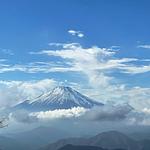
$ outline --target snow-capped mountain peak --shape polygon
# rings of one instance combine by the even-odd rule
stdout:
[[[40,96],[33,101],[28,101],[21,103],[14,107],[26,107],[22,109],[27,109],[33,111],[43,111],[48,110],[63,109],[67,109],[75,107],[79,107],[90,108],[94,106],[100,106],[104,104],[95,101],[89,98],[88,97],[81,94],[75,90],[70,87],[64,86],[58,86],[51,91]]]

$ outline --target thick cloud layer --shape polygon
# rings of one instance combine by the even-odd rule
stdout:
[[[26,123],[30,123],[28,124],[38,122],[38,118],[31,115],[30,114],[28,111],[23,110],[19,110],[15,112],[9,114],[9,119],[12,120],[10,119],[17,121],[17,122]]]
[[[109,105],[102,107],[98,107],[94,108],[90,111],[87,112],[85,116],[87,119],[95,121],[117,121],[126,119],[129,113],[131,113],[131,112],[133,109],[130,105],[126,104],[127,105],[124,105],[110,106],[111,105],[107,106]]]
[[[96,121],[100,122],[107,121],[116,121],[125,120],[132,111],[134,109],[129,105],[123,105],[111,106],[105,105],[107,106],[96,107],[91,109],[87,109],[80,107],[76,107],[69,109],[60,109],[47,111],[43,112],[44,111],[36,112],[28,112],[23,110],[18,112],[12,113],[11,116],[13,118],[20,122],[26,123],[30,123],[40,121],[45,121],[67,119],[77,119],[77,120],[82,122],[85,121],[92,121],[90,122]]]

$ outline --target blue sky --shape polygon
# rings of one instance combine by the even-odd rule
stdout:
[[[85,94],[89,88],[97,91],[92,94],[98,97],[102,94],[101,98],[105,97],[107,92],[120,91],[120,98],[123,92],[127,91],[126,95],[136,93],[146,96],[140,99],[146,99],[150,89],[150,59],[150,32],[149,34],[150,21],[149,17],[150,11],[149,7],[150,3],[148,0],[137,0],[129,1],[113,0],[64,0],[60,1],[56,0],[16,0],[12,1],[8,0],[0,1],[0,76],[1,84],[14,83],[17,90],[18,90],[18,82],[26,82],[31,86],[34,80],[38,83],[49,79],[50,87],[53,82],[53,86],[62,82],[68,85],[75,86],[81,90],[85,89]],[[114,99],[114,95],[110,95],[109,99]]]

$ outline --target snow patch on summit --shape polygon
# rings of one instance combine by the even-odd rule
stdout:
[[[89,98],[88,97],[81,94],[75,90],[69,87],[62,86],[58,86],[51,91],[40,96],[34,100],[32,101],[25,101],[15,106],[16,109],[23,109],[31,111],[46,111],[60,109],[68,109],[76,107],[91,108],[95,106],[103,106],[103,104],[95,101]]]

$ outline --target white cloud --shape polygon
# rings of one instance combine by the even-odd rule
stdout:
[[[133,108],[130,106],[126,104],[122,104],[124,105],[106,105],[99,107],[95,107],[91,109],[86,109],[82,107],[75,107],[68,109],[59,109],[46,111],[34,112],[30,112],[22,110],[20,110],[16,112],[11,113],[9,116],[10,119],[14,119],[19,122],[28,123],[33,123],[39,121],[46,121],[60,119],[70,119],[74,118],[84,121],[82,120],[93,121],[118,121],[125,120],[128,116],[129,113],[132,112]]]
[[[150,88],[134,87],[130,88],[124,87],[124,89],[117,91],[114,90],[114,94],[115,95],[115,93],[117,96],[116,95],[115,97],[114,95],[114,100],[115,99],[119,101],[127,101],[128,103],[139,111],[143,111],[141,110],[146,107],[149,108],[150,108]],[[117,97],[118,96],[118,97],[117,99]]]
[[[81,38],[85,36],[84,35],[81,31],[72,30],[68,30],[68,33],[74,36],[77,36]]]
[[[129,105],[127,104],[123,104],[121,105],[115,105],[117,106],[113,105],[115,106],[111,105],[105,105],[101,107],[97,107],[92,109],[89,111],[87,111],[84,117],[86,118],[84,119],[87,119],[95,121],[119,121],[123,120],[127,118],[129,113],[132,112],[133,108]]]
[[[20,71],[28,73],[35,73],[40,72],[44,73],[57,72],[76,72],[81,74],[87,81],[86,85],[82,85],[78,89],[85,93],[93,98],[93,96],[96,100],[109,101],[107,100],[124,101],[128,101],[134,106],[138,108],[144,107],[149,104],[150,95],[149,92],[149,88],[143,88],[139,87],[139,88],[134,87],[130,88],[126,88],[129,86],[122,84],[120,84],[116,78],[112,74],[113,71],[119,71],[123,73],[133,74],[144,73],[150,71],[148,65],[143,66],[135,65],[134,66],[134,62],[142,61],[135,58],[117,58],[116,55],[117,51],[110,49],[97,47],[97,46],[83,48],[79,43],[49,43],[50,46],[56,46],[54,51],[50,49],[48,50],[42,50],[38,52],[32,52],[31,54],[47,55],[51,58],[52,57],[58,57],[64,61],[52,62],[32,62],[25,65],[8,65],[3,62],[0,66],[0,72],[2,73],[10,71]],[[33,83],[30,89],[31,93],[28,92],[29,97],[31,97],[32,89],[39,91],[38,89],[32,87]],[[10,90],[14,91],[15,88],[9,89],[11,88],[4,88]],[[23,87],[23,84],[18,84],[17,86]],[[26,96],[23,95],[22,89],[21,91],[23,98]],[[14,92],[16,96],[21,95]],[[29,85],[24,84],[24,86],[28,87]],[[45,85],[40,85],[43,86],[45,87]],[[6,92],[9,96],[8,92]],[[145,62],[148,63],[150,62]]]
[[[21,110],[9,114],[9,117],[10,121],[13,120],[18,122],[27,123],[35,123],[49,121],[60,121],[65,120],[72,121],[72,119],[75,119],[78,123],[82,123],[83,122],[88,121],[88,123],[92,123],[96,122],[103,123],[117,123],[124,125],[150,125],[150,113],[149,109],[145,108],[144,107],[143,111],[137,111],[127,104],[122,104],[120,105],[106,105],[99,107],[95,107],[91,109],[87,109],[80,107],[76,107],[68,109],[60,109],[47,111],[43,112],[44,111],[36,112],[32,112],[32,113],[27,111]]]
[[[126,67],[120,69],[125,70],[122,72],[132,74],[136,74],[145,73],[150,71],[150,65],[144,66],[135,66],[131,65],[133,66],[124,66]]]
[[[150,108],[145,108],[147,107],[143,108],[143,110],[142,111],[147,114],[150,114]]]
[[[62,47],[61,49],[55,50],[43,50],[37,53],[38,54],[45,54],[49,56],[54,56],[63,58],[68,64],[71,64],[68,66],[65,65],[61,67],[54,67],[50,70],[64,72],[70,71],[79,72],[83,73],[89,77],[89,81],[91,82],[94,81],[98,81],[101,85],[102,87],[106,82],[106,85],[108,85],[107,82],[114,78],[110,77],[104,73],[105,71],[110,70],[117,69],[128,72],[129,74],[129,65],[126,63],[131,63],[135,61],[138,61],[138,59],[134,58],[123,58],[117,59],[119,58],[113,58],[116,53],[117,52],[111,49],[103,48],[96,47],[96,46],[88,48],[84,48],[78,43],[72,43],[66,44],[58,43],[60,44],[54,43],[52,45],[58,46],[58,45]],[[130,73],[132,73],[131,70]],[[98,78],[99,76],[99,80]]]
[[[30,112],[22,110],[15,112],[9,114],[9,118],[10,120],[14,120],[18,122],[27,123],[35,123],[49,121],[60,121],[65,120],[72,121],[72,119],[75,119],[78,123],[82,123],[83,122],[88,121],[88,123],[100,122],[101,123],[107,122],[111,123],[112,122],[121,123],[124,125],[150,125],[149,109],[144,109],[143,111],[137,111],[133,109],[130,105],[126,104],[122,104],[120,105],[106,105],[99,107],[95,107],[91,109],[87,109],[80,107],[76,107],[68,109],[61,109],[46,111],[34,112]]]
[[[80,44],[76,43],[62,44],[59,43],[60,49],[56,50],[43,50],[38,53],[39,54],[45,54],[51,57],[52,56],[60,57],[70,64],[68,67],[63,67],[61,71],[69,71],[80,72],[88,78],[87,82],[90,87],[89,89],[85,90],[82,89],[88,87],[82,87],[81,90],[82,91],[88,95],[95,98],[97,100],[106,101],[110,100],[115,101],[127,101],[131,104],[136,108],[141,109],[147,105],[150,103],[148,102],[150,98],[149,93],[150,89],[148,88],[134,87],[130,88],[126,85],[122,84],[119,84],[117,79],[116,78],[112,76],[112,72],[118,70],[123,73],[133,74],[144,73],[149,71],[149,66],[142,66],[134,65],[134,62],[142,61],[140,60],[135,58],[116,58],[115,55],[117,52],[111,49],[101,48],[97,47],[83,48]]]
[[[79,43],[49,43],[50,46],[56,46],[56,50],[42,50],[38,52],[30,52],[30,54],[34,54],[47,55],[51,57],[54,56],[63,58],[63,62],[32,62],[27,64],[23,64],[17,65],[19,64],[12,65],[4,62],[0,64],[0,73],[10,72],[21,71],[19,72],[34,73],[41,72],[45,73],[56,72],[80,72],[88,74],[92,72],[95,72],[97,75],[97,71],[101,71],[103,75],[105,71],[110,71],[117,70],[123,73],[134,74],[145,73],[150,71],[150,66],[148,65],[141,66],[139,65],[135,65],[134,62],[142,61],[146,61],[144,62],[147,63],[150,61],[140,60],[139,60],[135,58],[119,58],[115,57],[116,51],[112,49],[102,48],[95,46],[87,48],[83,48]]]
[[[36,122],[37,123],[38,122],[38,118],[34,116],[33,116],[27,111],[23,110],[20,110],[16,111],[12,113],[10,113],[8,117],[10,121],[14,121],[13,120],[18,122],[30,124],[31,123],[35,123]]]
[[[75,108],[65,109],[60,109],[49,111],[42,112],[44,111],[32,113],[31,112],[30,116],[33,116],[41,120],[45,120],[58,119],[72,118],[76,118],[81,116],[82,115],[86,113],[84,112],[88,111],[87,109],[80,107],[73,107]]]
[[[101,88],[100,84],[97,88],[86,89],[88,90],[83,90],[86,95],[88,95],[93,98],[97,100],[99,100],[103,102],[104,103],[121,103],[126,102],[130,104],[132,106],[139,111],[142,111],[144,107],[149,108],[150,108],[150,88],[138,87],[130,87],[130,89],[127,85],[121,84],[113,84],[109,83],[108,86]],[[82,92],[82,89],[81,90]]]
[[[147,44],[143,45],[138,45],[137,47],[139,48],[150,49],[150,45],[145,45]]]
[[[48,71],[58,71],[62,72],[69,71],[83,71],[83,65],[87,71],[87,67],[88,65],[88,70],[104,70],[102,71],[108,70],[117,69],[121,71],[122,73],[135,74],[149,72],[149,65],[141,66],[137,66],[132,62],[136,62],[140,61],[142,61],[137,59],[135,58],[115,58],[114,56],[116,53],[117,52],[111,49],[103,48],[96,47],[84,48],[78,43],[70,43],[66,44],[60,43],[50,43],[50,45],[53,45],[62,47],[62,49],[54,50],[43,50],[39,52],[35,53],[34,51],[32,54],[45,54],[50,56],[54,56],[63,58],[65,61],[69,63],[70,61],[70,66],[68,67],[63,66],[59,68],[60,67],[56,68],[54,67],[50,70]],[[146,60],[142,60],[143,61],[145,61]]]
[[[11,107],[9,106],[14,105],[27,99],[30,99],[35,98],[41,94],[49,90],[57,85],[57,82],[55,80],[51,79],[42,79],[44,80],[34,81],[0,81],[0,102],[1,108],[6,107]]]

